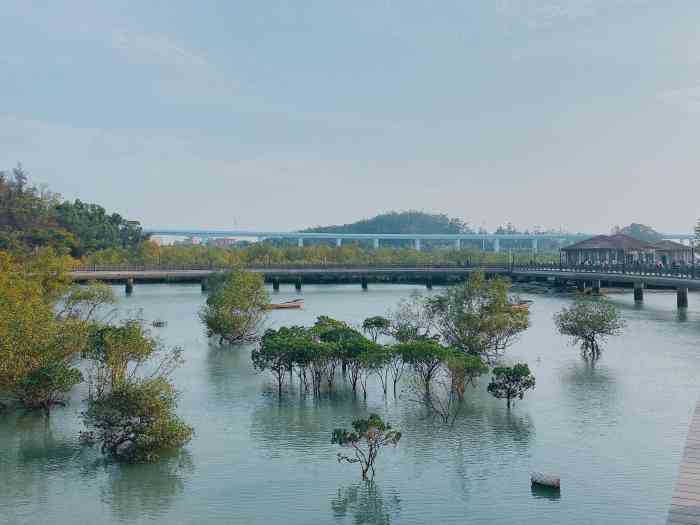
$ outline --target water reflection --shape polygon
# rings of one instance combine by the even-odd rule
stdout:
[[[387,491],[386,497],[376,483],[372,481],[366,481],[338,489],[337,496],[331,500],[331,506],[334,518],[338,521],[344,521],[347,517],[356,525],[368,524],[377,525],[387,525],[391,523],[393,518],[397,518],[401,511],[401,501],[398,492],[393,490]]]
[[[166,513],[182,493],[187,479],[192,475],[194,468],[191,457],[186,449],[161,458],[159,462],[152,464],[132,465],[104,463],[109,474],[100,491],[102,501],[109,504],[113,512],[120,520],[130,523],[143,521],[144,517],[152,517]]]
[[[531,484],[531,493],[534,498],[539,499],[544,499],[549,500],[556,501],[560,500],[561,496],[561,491],[558,489],[544,486],[536,484]]]

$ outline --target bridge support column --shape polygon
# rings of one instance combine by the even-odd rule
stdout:
[[[600,295],[601,281],[599,280],[593,280],[592,283],[592,294],[596,295]]]
[[[499,253],[500,251],[500,239],[495,239],[493,244],[494,252]]]
[[[134,283],[134,279],[129,277],[126,281],[125,286],[125,291],[126,295],[130,295],[133,293]]]
[[[368,283],[367,278],[366,276],[362,276],[361,279],[361,286],[363,290],[367,290],[368,288]]]
[[[635,303],[639,303],[643,302],[644,292],[644,283],[642,282],[635,282],[634,285],[634,301]]]
[[[584,280],[577,280],[576,282],[577,290],[580,292],[584,292],[585,290],[585,284],[586,284]]]
[[[433,280],[431,276],[428,276],[426,280],[426,287],[428,290],[432,290],[433,286]]]
[[[373,245],[374,249],[379,249],[380,245],[380,241],[379,238],[375,238],[374,240],[373,238]]]
[[[298,238],[297,242],[297,246],[301,248],[302,247],[304,246],[304,242],[303,238]]]
[[[209,291],[209,281],[207,278],[203,278],[201,281],[201,290],[202,292],[206,292]]]
[[[302,279],[301,277],[297,277],[295,281],[295,290],[297,291],[301,291],[302,289]]]
[[[273,277],[272,280],[273,291],[278,292],[280,288],[280,281],[278,277]]]
[[[677,287],[677,308],[688,308],[688,287]]]
[[[535,255],[538,251],[538,240],[536,239],[532,239],[532,251]]]
[[[460,249],[461,251],[461,239],[456,239],[455,242],[455,249],[459,251]]]
[[[421,240],[419,239],[415,239],[414,242],[414,248],[416,251],[420,251],[421,249]]]
[[[336,241],[336,247],[341,247],[342,245],[342,238],[337,238]]]

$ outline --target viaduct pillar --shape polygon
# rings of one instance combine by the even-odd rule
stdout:
[[[536,239],[532,239],[532,251],[535,255],[538,251],[538,240]]]
[[[500,239],[495,239],[493,244],[494,250],[496,253],[500,252]]]
[[[304,246],[304,242],[303,238],[299,237],[297,242],[297,246],[301,248],[302,247]]]
[[[421,249],[421,243],[420,239],[415,239],[414,242],[414,248],[416,251],[420,251]]]
[[[379,249],[380,245],[380,241],[379,238],[375,238],[374,240],[373,238],[373,245],[374,249]]]
[[[336,247],[341,247],[342,245],[342,238],[337,238],[336,241]]]
[[[460,249],[461,251],[461,239],[456,239],[455,242],[455,249],[459,251]]]

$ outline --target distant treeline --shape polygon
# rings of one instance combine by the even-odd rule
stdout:
[[[9,171],[0,171],[0,249],[20,254],[33,252],[36,248],[51,247],[59,254],[80,257],[100,250],[117,248],[134,250],[145,238],[138,222],[128,221],[116,213],[108,214],[102,206],[82,202],[78,200],[71,202],[61,200],[59,195],[29,183],[27,172],[20,165]]]

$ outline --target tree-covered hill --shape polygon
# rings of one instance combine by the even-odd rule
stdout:
[[[365,219],[350,224],[325,226],[319,226],[302,230],[306,232],[333,233],[382,234],[439,234],[466,233],[471,231],[461,219],[451,218],[444,214],[431,214],[414,210],[399,212],[393,211]]]
[[[616,227],[613,229],[613,233],[617,233],[624,234],[645,242],[656,242],[662,240],[663,236],[650,226],[638,223],[633,223],[624,227]]]
[[[20,165],[9,171],[0,171],[0,249],[19,253],[31,251],[38,247],[50,246],[60,253],[79,257],[87,253],[109,248],[134,248],[144,239],[139,222],[129,221],[115,213],[110,214],[103,208],[96,204],[84,203],[79,200],[72,202],[61,200],[59,195],[31,184],[27,173]]]

